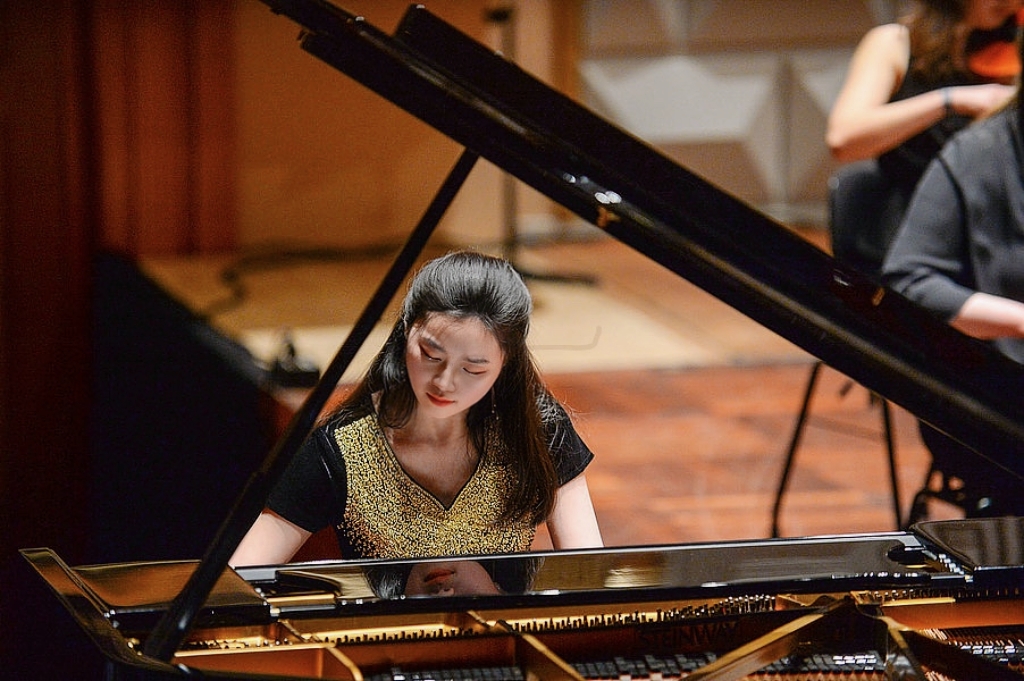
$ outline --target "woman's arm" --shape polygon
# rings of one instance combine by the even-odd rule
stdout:
[[[281,564],[289,561],[312,533],[286,520],[282,517],[268,510],[261,513],[241,542],[228,562],[232,566]]]
[[[990,150],[993,145],[998,147],[1002,138],[988,135],[982,137],[956,138],[929,167],[919,184],[888,254],[883,270],[884,281],[897,291],[947,320],[955,328],[968,335],[987,340],[1006,337],[1024,338],[1024,303],[1001,295],[976,290],[973,280],[966,231],[974,234],[991,249],[995,243],[1009,249],[1011,245],[998,242],[998,235],[1017,232],[998,222],[989,225],[985,220],[997,220],[998,206],[1009,202],[1005,196],[986,193],[988,210],[973,212],[985,215],[971,219],[964,204],[965,196],[978,194],[981,190],[964,181],[977,180],[980,172],[979,162],[989,162],[999,168],[1005,167],[1005,159],[996,157]],[[987,142],[983,145],[968,146],[980,139]]]
[[[961,199],[962,189],[952,175],[953,170],[947,161],[951,151],[959,148],[955,139],[928,167],[918,185],[885,258],[882,273],[883,282],[899,293],[948,322],[952,321],[965,302],[975,292],[971,286],[970,265],[965,231],[966,209]]]
[[[993,339],[1003,337],[1024,338],[1024,303],[998,296],[977,292],[970,296],[951,321],[953,326],[964,333],[982,339]]]
[[[907,28],[898,24],[886,24],[869,30],[858,45],[851,59],[843,85],[829,115],[826,133],[826,142],[835,159],[845,162],[874,157],[894,147],[942,119],[946,112],[940,91],[892,103],[888,103],[905,76],[909,58],[909,36]]]
[[[861,41],[852,57],[844,83],[830,113],[826,134],[826,142],[833,156],[839,161],[846,162],[875,157],[899,145],[953,113],[973,117],[991,112],[1008,101],[1015,88],[997,83],[937,89],[895,102],[889,101],[905,76],[910,57],[908,29],[900,24],[886,24],[870,30]]]
[[[603,546],[603,542],[587,484],[585,474],[580,474],[561,487],[557,492],[554,510],[548,520],[547,525],[554,549],[564,549],[598,547]]]

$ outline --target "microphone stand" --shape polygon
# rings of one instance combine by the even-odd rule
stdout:
[[[517,179],[506,171],[503,175],[502,190],[504,234],[502,244],[502,254],[525,279],[561,283],[578,283],[592,285],[596,282],[594,278],[586,275],[571,275],[533,272],[522,267],[517,263],[518,248],[520,244],[518,225],[518,194]],[[501,32],[500,51],[508,61],[514,62],[516,37],[514,15],[514,9],[510,4],[486,10],[485,15],[486,20],[499,26]]]

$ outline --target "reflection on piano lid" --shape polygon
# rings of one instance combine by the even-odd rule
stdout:
[[[420,247],[477,157],[482,156],[637,250],[975,449],[1017,477],[1024,477],[1024,412],[1021,368],[988,347],[968,339],[899,297],[872,285],[772,220],[724,193],[535,79],[418,6],[411,7],[394,37],[323,0],[265,0],[301,27],[301,47],[465,145],[465,152],[350,336],[270,457],[256,473],[200,563],[69,567],[48,549],[25,550],[25,558],[104,654],[108,678],[174,678],[200,669],[207,675],[357,679],[458,678],[673,678],[741,678],[760,669],[800,678],[854,668],[868,678],[924,678],[926,668],[954,679],[1015,678],[1022,659],[1011,643],[1022,639],[1020,520],[976,521],[887,534],[505,556],[452,560],[307,564],[223,571],[230,554],[263,505],[277,473],[295,452],[360,340],[357,330],[371,328]]]
[[[327,679],[476,678],[607,678],[608,669],[618,669],[615,677],[672,679],[686,671],[693,678],[742,678],[757,670],[795,678],[923,678],[926,670],[943,669],[949,679],[1016,678],[1020,657],[1015,648],[1024,633],[1021,566],[1024,562],[1024,518],[933,522],[921,531],[701,544],[396,561],[315,562],[228,570],[218,582],[169,665],[137,653],[196,562],[143,563],[71,568],[45,548],[22,553],[91,637],[114,669],[131,669],[133,678],[172,678],[177,664],[201,673],[251,679],[256,673]],[[413,581],[449,580],[446,587],[427,594]],[[454,587],[455,575],[472,576]]]

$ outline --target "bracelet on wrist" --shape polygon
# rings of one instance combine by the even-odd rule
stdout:
[[[952,105],[951,88],[947,87],[942,88],[942,97],[944,112],[944,114],[947,118],[955,113]]]

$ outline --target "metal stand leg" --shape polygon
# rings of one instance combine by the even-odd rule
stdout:
[[[889,462],[890,480],[892,491],[892,498],[896,529],[902,529],[902,518],[894,439],[892,430],[891,411],[889,402],[883,398],[879,397],[882,416],[882,422],[886,448]]]
[[[823,363],[819,360],[814,363],[809,377],[800,411],[796,422],[787,453],[781,477],[777,488],[772,516],[771,537],[779,537],[779,519],[782,501],[788,482],[795,455],[800,442],[809,412],[810,404]]]
[[[591,285],[595,284],[595,278],[585,275],[578,275],[539,273],[524,269],[517,261],[517,253],[519,244],[518,221],[517,178],[506,172],[503,179],[503,206],[505,230],[503,245],[503,255],[526,280],[546,281],[560,283],[577,283]],[[515,54],[515,40],[514,9],[510,6],[488,10],[485,15],[486,20],[501,26],[501,50],[506,59],[514,62]]]

